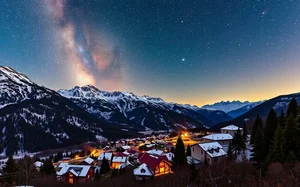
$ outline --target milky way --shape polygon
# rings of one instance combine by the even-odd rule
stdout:
[[[121,75],[121,63],[120,52],[117,46],[113,46],[109,44],[104,45],[105,42],[91,29],[92,23],[86,24],[82,20],[85,18],[80,16],[80,9],[73,10],[68,9],[67,1],[62,0],[47,0],[45,5],[46,5],[50,15],[54,19],[54,23],[62,40],[63,49],[63,53],[67,63],[69,63],[70,68],[74,69],[73,76],[75,76],[78,85],[85,85],[89,84],[98,86],[99,85],[109,90],[116,90],[120,88],[122,76]]]
[[[300,91],[300,41],[300,0],[294,0],[229,0],[223,1],[201,0],[0,0],[0,64],[9,66],[25,74],[37,83],[56,90],[64,88],[68,89],[78,85],[92,84],[102,90],[113,91],[129,91],[139,95],[148,95],[162,98],[168,101],[201,105],[222,100],[247,100],[254,101],[268,99],[276,96]]]

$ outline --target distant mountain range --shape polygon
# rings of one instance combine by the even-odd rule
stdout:
[[[215,103],[210,105],[206,105],[202,106],[202,109],[214,110],[218,110],[222,111],[226,113],[233,118],[235,118],[245,113],[253,108],[258,105],[262,103],[264,101],[252,102],[247,101],[243,102],[237,100],[235,101],[223,101]]]
[[[260,104],[252,108],[252,109],[241,115],[232,120],[226,122],[222,122],[213,126],[211,129],[217,131],[222,127],[223,127],[230,124],[234,124],[241,127],[245,124],[246,121],[250,121],[252,122],[258,115],[265,120],[269,112],[272,107],[276,112],[278,116],[283,110],[286,113],[288,106],[288,105],[292,98],[296,98],[298,105],[300,104],[300,93],[293,93],[295,94],[284,95],[278,96],[269,100],[267,100]]]
[[[89,85],[81,87],[77,86],[69,90],[59,90],[58,93],[72,101],[85,110],[101,119],[111,122],[123,124],[124,129],[131,128],[143,128],[143,130],[167,130],[180,127],[183,128],[194,128],[202,126],[209,127],[217,123],[230,120],[232,118],[222,111],[213,111],[199,108],[195,106],[176,104],[178,103],[170,103],[166,102],[160,98],[155,98],[147,96],[138,96],[132,93],[126,92],[108,92],[102,91],[93,86]]]

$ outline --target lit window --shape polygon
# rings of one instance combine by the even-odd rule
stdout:
[[[165,172],[165,168],[163,167],[160,168],[160,173],[164,173]]]

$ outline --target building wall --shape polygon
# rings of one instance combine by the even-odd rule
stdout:
[[[202,149],[199,145],[195,145],[191,147],[191,156],[196,159],[201,161],[202,163],[206,162],[210,165],[216,164],[220,163],[224,161],[225,158],[226,160],[226,156],[219,157],[213,158],[211,158],[207,152]]]
[[[168,174],[171,172],[171,169],[169,164],[164,161],[160,161],[162,162],[155,168],[155,171],[153,171],[155,174],[155,176],[159,175]]]
[[[221,129],[221,133],[225,133],[230,134],[233,138],[235,136],[236,130],[225,130]],[[241,133],[243,133],[243,130],[241,130]]]
[[[149,180],[153,178],[154,177],[146,176],[137,176],[134,178],[138,181],[140,181]]]
[[[191,149],[191,156],[194,158],[203,162],[205,160],[205,156],[204,152],[205,153],[197,143],[196,145],[192,146]]]
[[[75,184],[83,183],[93,180],[94,176],[94,172],[92,168],[90,168],[86,176],[87,177],[79,177],[75,176],[71,173],[69,172],[64,175],[61,179],[66,183]]]
[[[119,165],[123,164],[123,162],[113,162],[111,166],[111,168],[118,169]]]
[[[218,164],[224,162],[226,160],[226,156],[224,156],[212,158],[206,153],[207,158],[206,156],[206,162],[210,165]]]

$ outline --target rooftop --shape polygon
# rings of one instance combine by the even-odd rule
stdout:
[[[222,133],[214,133],[216,134],[211,134],[203,137],[203,139],[216,140],[216,141],[221,140],[232,140],[233,138],[230,134]]]
[[[199,145],[210,157],[215,158],[213,157],[218,157],[227,155],[228,154],[224,151],[222,146],[217,142],[211,142],[207,143],[200,143]]]
[[[232,124],[227,126],[226,126],[220,129],[225,130],[230,130],[235,131],[239,129],[239,128],[239,127]],[[241,128],[240,128],[241,131],[243,129]]]
[[[141,164],[138,168],[134,169],[133,173],[134,175],[143,176],[153,176],[153,172],[151,171],[147,165],[148,164],[142,163],[144,164]]]
[[[76,176],[83,177],[85,177],[86,176],[88,172],[91,167],[92,166],[84,165],[73,165],[69,164],[65,165],[66,164],[61,165],[60,163],[59,167],[62,166],[60,170],[55,173],[60,176],[66,174],[68,172],[70,172]]]
[[[104,152],[100,154],[98,158],[98,160],[103,160],[104,156],[105,158],[105,159],[109,160],[113,159],[112,158],[113,153],[109,152]]]

